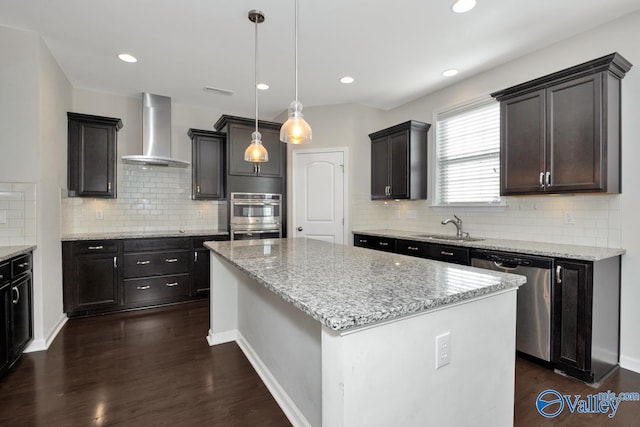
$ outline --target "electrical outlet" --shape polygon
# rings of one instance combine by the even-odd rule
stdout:
[[[565,211],[564,214],[564,223],[567,224],[574,224],[574,215],[573,211]]]
[[[102,220],[104,219],[104,215],[103,210],[99,209],[98,208],[95,212],[95,216],[96,220]]]
[[[196,216],[197,218],[201,218],[202,216],[202,211],[200,210],[196,210]]]
[[[450,363],[451,359],[451,336],[449,331],[440,335],[436,336],[435,343],[436,359],[435,368],[438,369]]]

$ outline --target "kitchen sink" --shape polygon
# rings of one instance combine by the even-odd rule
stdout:
[[[422,239],[443,240],[447,241],[466,242],[481,241],[485,239],[481,238],[465,237],[458,237],[454,235],[450,235],[428,234],[418,234],[414,237],[424,238]]]

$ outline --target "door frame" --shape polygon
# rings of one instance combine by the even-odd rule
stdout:
[[[350,240],[348,239],[349,231],[349,189],[348,168],[349,162],[348,151],[348,147],[333,147],[329,148],[319,148],[297,149],[292,149],[291,158],[291,170],[289,182],[291,183],[290,200],[290,213],[287,229],[288,236],[293,236],[295,217],[296,219],[296,206],[294,198],[296,186],[296,182],[294,174],[296,164],[299,154],[316,154],[338,152],[343,154],[343,215],[344,219],[343,230],[343,245],[349,245]]]

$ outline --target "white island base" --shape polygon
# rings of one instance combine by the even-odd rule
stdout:
[[[233,341],[237,342],[293,425],[330,426],[513,426],[515,344],[516,288],[510,289],[392,320],[339,332],[330,329],[298,309],[213,252],[211,258],[211,328],[207,338],[210,345]],[[435,337],[446,332],[451,333],[450,364],[436,369]]]

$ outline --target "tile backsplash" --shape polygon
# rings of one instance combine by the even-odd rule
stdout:
[[[23,245],[32,245],[36,244],[36,183],[22,183],[0,182],[0,246]]]
[[[557,195],[537,197],[506,197],[506,206],[481,209],[431,207],[427,201],[371,201],[369,195],[362,195],[353,201],[353,229],[377,229],[382,228],[445,234],[455,234],[455,227],[451,225],[442,226],[440,222],[456,213],[463,221],[463,230],[473,236],[480,237],[570,244],[603,247],[622,247],[621,214],[621,195]]]
[[[117,199],[70,198],[62,197],[62,235],[77,233],[166,231],[189,230],[217,230],[220,222],[226,224],[226,201],[197,201],[191,199],[191,168],[151,167],[119,163],[118,168],[117,187]]]

